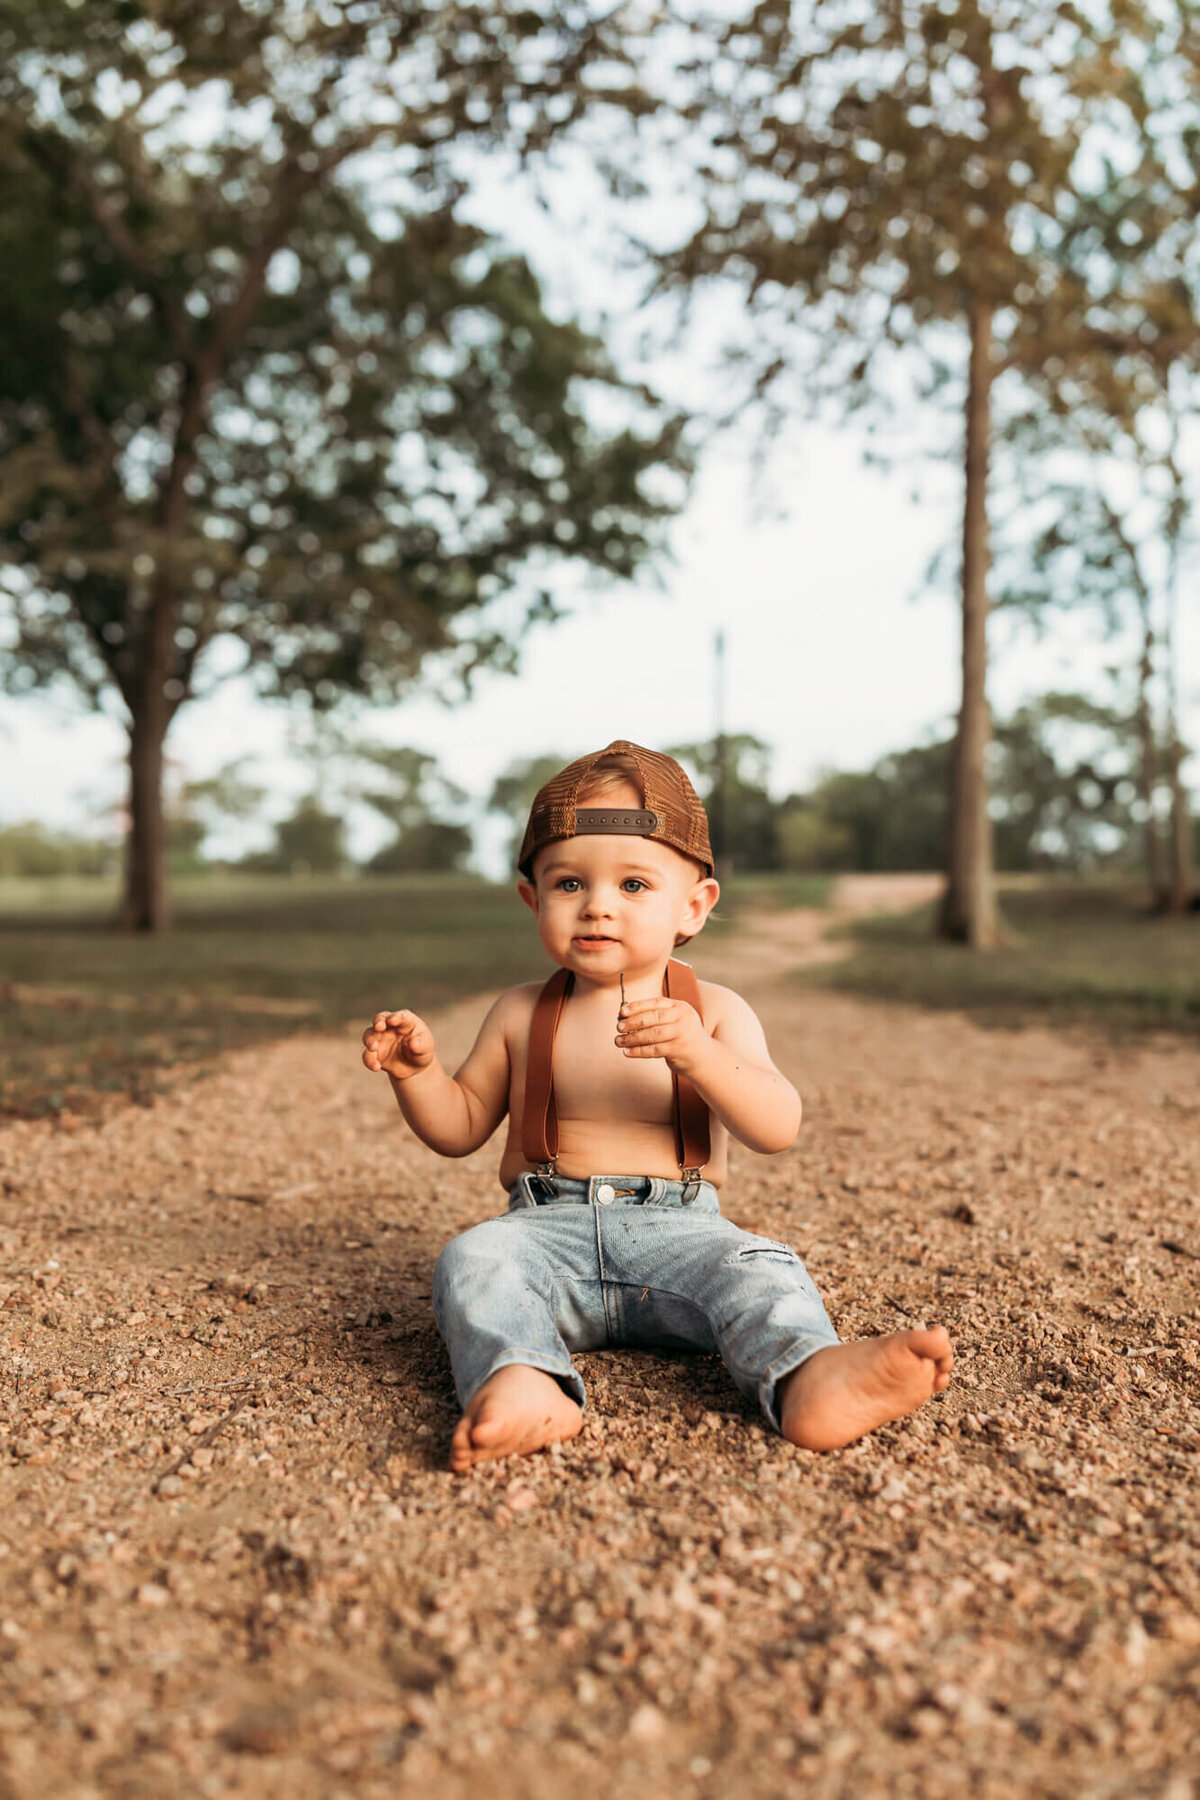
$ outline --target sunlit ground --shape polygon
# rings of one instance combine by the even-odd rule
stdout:
[[[480,991],[538,977],[546,968],[529,915],[512,889],[469,877],[419,876],[351,880],[212,875],[175,884],[176,926],[159,937],[128,936],[112,929],[116,886],[82,881],[0,882],[0,1116],[42,1116],[94,1112],[114,1094],[148,1105],[165,1084],[228,1049],[299,1032],[340,1029],[386,1005],[428,1010]],[[1116,1028],[1200,1029],[1200,916],[1168,921],[1149,917],[1137,887],[1021,880],[1003,891],[1013,944],[986,957],[934,942],[928,908],[844,926],[848,958],[797,977],[872,995],[972,1010],[982,1017],[1011,1022],[1031,1012],[1061,1020],[1087,1013]],[[732,930],[745,910],[823,905],[829,892],[828,878],[787,875],[738,877],[727,883],[711,931]]]

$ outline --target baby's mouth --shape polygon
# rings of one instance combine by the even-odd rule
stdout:
[[[578,945],[585,947],[596,947],[607,944],[619,942],[616,938],[600,934],[577,934],[573,941]]]

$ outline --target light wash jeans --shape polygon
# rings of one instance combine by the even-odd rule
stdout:
[[[840,1341],[801,1259],[788,1246],[742,1230],[721,1216],[714,1186],[641,1176],[553,1177],[549,1183],[526,1173],[511,1190],[508,1213],[484,1222],[453,1239],[442,1252],[435,1271],[433,1301],[438,1326],[449,1350],[458,1397],[464,1407],[490,1375],[511,1364],[546,1370],[582,1407],[587,1396],[570,1354],[621,1345],[720,1353],[736,1385],[778,1427],[777,1384],[816,1351]]]

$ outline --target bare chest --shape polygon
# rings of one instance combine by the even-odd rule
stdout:
[[[661,1058],[627,1058],[615,1045],[616,1009],[573,1008],[568,1002],[556,1036],[553,1059],[553,1085],[556,1111],[560,1124],[572,1120],[602,1121],[611,1126],[625,1122],[670,1125],[675,1114],[672,1072]]]

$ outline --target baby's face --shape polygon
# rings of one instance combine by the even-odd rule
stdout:
[[[543,946],[558,964],[606,985],[616,985],[620,972],[629,975],[661,965],[671,953],[678,932],[693,935],[702,925],[720,893],[715,881],[702,876],[696,864],[665,845],[643,837],[599,834],[558,841],[545,847],[534,860],[534,882],[521,881],[518,891],[535,912]],[[605,792],[604,805],[637,810],[642,804],[635,789]]]

